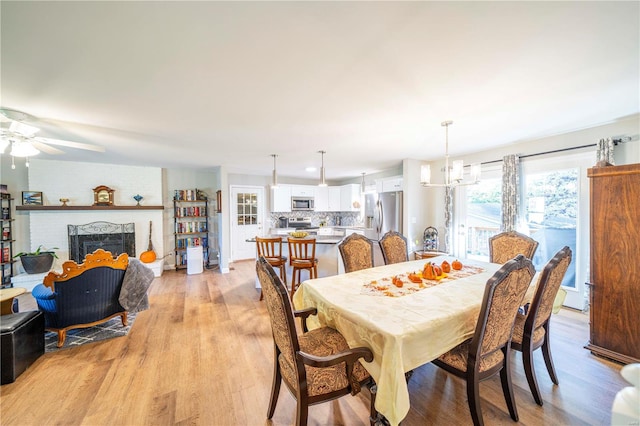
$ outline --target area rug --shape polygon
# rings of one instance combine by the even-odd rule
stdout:
[[[127,315],[127,326],[123,328],[121,318],[118,316],[104,323],[94,326],[86,328],[74,329],[67,331],[64,345],[60,348],[57,347],[58,333],[45,331],[45,353],[80,346],[89,343],[120,337],[127,335],[135,320],[137,314],[131,313]]]

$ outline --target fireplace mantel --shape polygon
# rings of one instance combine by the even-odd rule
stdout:
[[[16,211],[61,211],[84,210],[163,210],[165,206],[149,206],[143,205],[139,206],[135,205],[129,206],[60,206],[26,205],[22,206],[16,206]]]

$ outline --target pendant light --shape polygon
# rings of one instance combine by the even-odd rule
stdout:
[[[322,158],[320,173],[320,179],[319,186],[323,187],[327,186],[325,179],[324,157],[324,154],[327,152],[323,150],[319,151],[317,151],[321,154]]]
[[[462,160],[457,160],[452,162],[452,168],[449,167],[450,160],[449,151],[448,130],[449,126],[453,124],[453,121],[448,120],[441,123],[441,127],[445,127],[445,154],[444,183],[442,184],[431,183],[431,170],[429,165],[423,165],[421,168],[421,185],[427,187],[444,187],[451,188],[462,185],[471,185],[479,183],[481,172],[480,164],[471,164],[471,182],[463,182],[464,164]]]
[[[363,193],[364,194],[366,190],[365,179],[365,172],[360,173],[362,174],[361,189],[361,193]]]
[[[271,154],[271,155],[273,158],[273,163],[272,180],[271,187],[273,188],[277,188],[278,186],[277,179],[277,175],[276,162],[277,154]]]

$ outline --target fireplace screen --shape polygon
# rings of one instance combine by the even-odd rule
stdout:
[[[135,244],[135,223],[119,224],[104,222],[93,222],[88,224],[78,225],[68,225],[69,253],[70,260],[81,263],[87,254],[91,253],[98,249],[102,249],[111,252],[115,258],[122,253],[126,253],[131,257],[136,257]]]

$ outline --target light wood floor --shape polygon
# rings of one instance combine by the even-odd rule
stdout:
[[[78,425],[291,425],[294,420],[295,403],[283,384],[277,409],[271,422],[266,419],[272,372],[272,342],[268,313],[255,288],[254,261],[233,263],[231,273],[223,275],[214,271],[188,276],[183,272],[167,271],[153,282],[150,291],[151,308],[139,314],[128,336],[44,355],[14,382],[0,388],[0,422],[3,426],[59,424]],[[537,406],[530,395],[519,354],[514,354],[513,373],[517,405],[521,425],[604,425],[610,423],[610,408],[616,392],[628,385],[619,375],[620,365],[595,357],[582,347],[588,340],[587,315],[564,310],[552,320],[552,349],[560,383],[554,387],[548,376],[540,352],[534,359],[545,406]],[[464,382],[429,364],[417,369],[410,382],[411,410],[402,425],[450,425],[471,423]],[[361,394],[310,408],[310,425],[368,425],[368,393],[365,389]],[[497,377],[481,383],[482,406],[485,422],[490,425],[512,425]],[[36,305],[29,294],[20,297],[20,310],[34,309]]]

